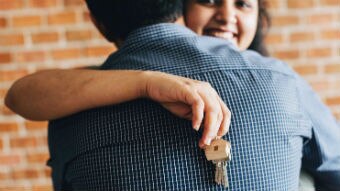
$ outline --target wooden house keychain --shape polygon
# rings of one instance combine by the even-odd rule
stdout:
[[[212,141],[210,145],[205,148],[205,153],[207,160],[212,161],[215,165],[216,169],[215,170],[215,181],[218,185],[222,185],[226,188],[229,186],[227,172],[226,166],[227,168],[227,164],[231,159],[231,154],[230,152],[231,146],[229,142],[225,140],[221,139],[214,139],[216,140]]]

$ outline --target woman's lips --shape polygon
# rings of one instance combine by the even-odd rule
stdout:
[[[237,41],[237,34],[234,32],[229,30],[213,29],[208,29],[204,30],[203,34],[205,35],[212,36],[225,39],[228,40],[229,40],[236,43]]]

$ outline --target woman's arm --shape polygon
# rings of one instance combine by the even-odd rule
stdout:
[[[41,71],[25,77],[15,82],[6,95],[5,102],[7,106],[15,112],[24,117],[33,120],[50,120],[66,116],[84,110],[102,106],[116,104],[132,100],[137,98],[146,97],[158,102],[164,107],[177,116],[191,120],[194,129],[199,130],[204,116],[204,130],[200,145],[202,147],[217,136],[222,136],[227,133],[230,122],[230,112],[215,90],[207,83],[159,72],[124,70],[113,70],[105,71],[81,69],[65,70],[56,69]]]
[[[141,81],[137,81],[140,77],[142,72],[134,71],[105,71],[81,69],[65,70],[56,69],[41,71],[25,77],[15,82],[7,93],[5,100],[6,105],[15,112],[24,117],[33,120],[49,120],[62,117],[84,110],[96,107],[118,103],[131,100],[140,97]]]

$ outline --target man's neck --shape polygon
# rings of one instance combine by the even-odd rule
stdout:
[[[122,39],[118,39],[114,41],[115,46],[119,49],[122,45],[124,42],[124,40]]]
[[[177,20],[172,23],[177,24],[185,26],[185,23],[183,15],[182,17],[178,18]],[[116,39],[114,43],[118,49],[121,47],[124,42],[124,40],[122,39],[117,39],[117,41]]]
[[[185,26],[185,23],[184,18],[182,15],[181,17],[177,19],[177,20],[173,23],[178,24]]]

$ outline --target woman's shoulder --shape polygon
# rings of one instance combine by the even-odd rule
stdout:
[[[253,67],[257,67],[271,70],[288,75],[294,76],[295,74],[294,70],[285,62],[281,60],[274,57],[266,56],[264,56],[255,51],[251,50],[241,51],[242,56],[249,62],[249,64],[253,66]]]

